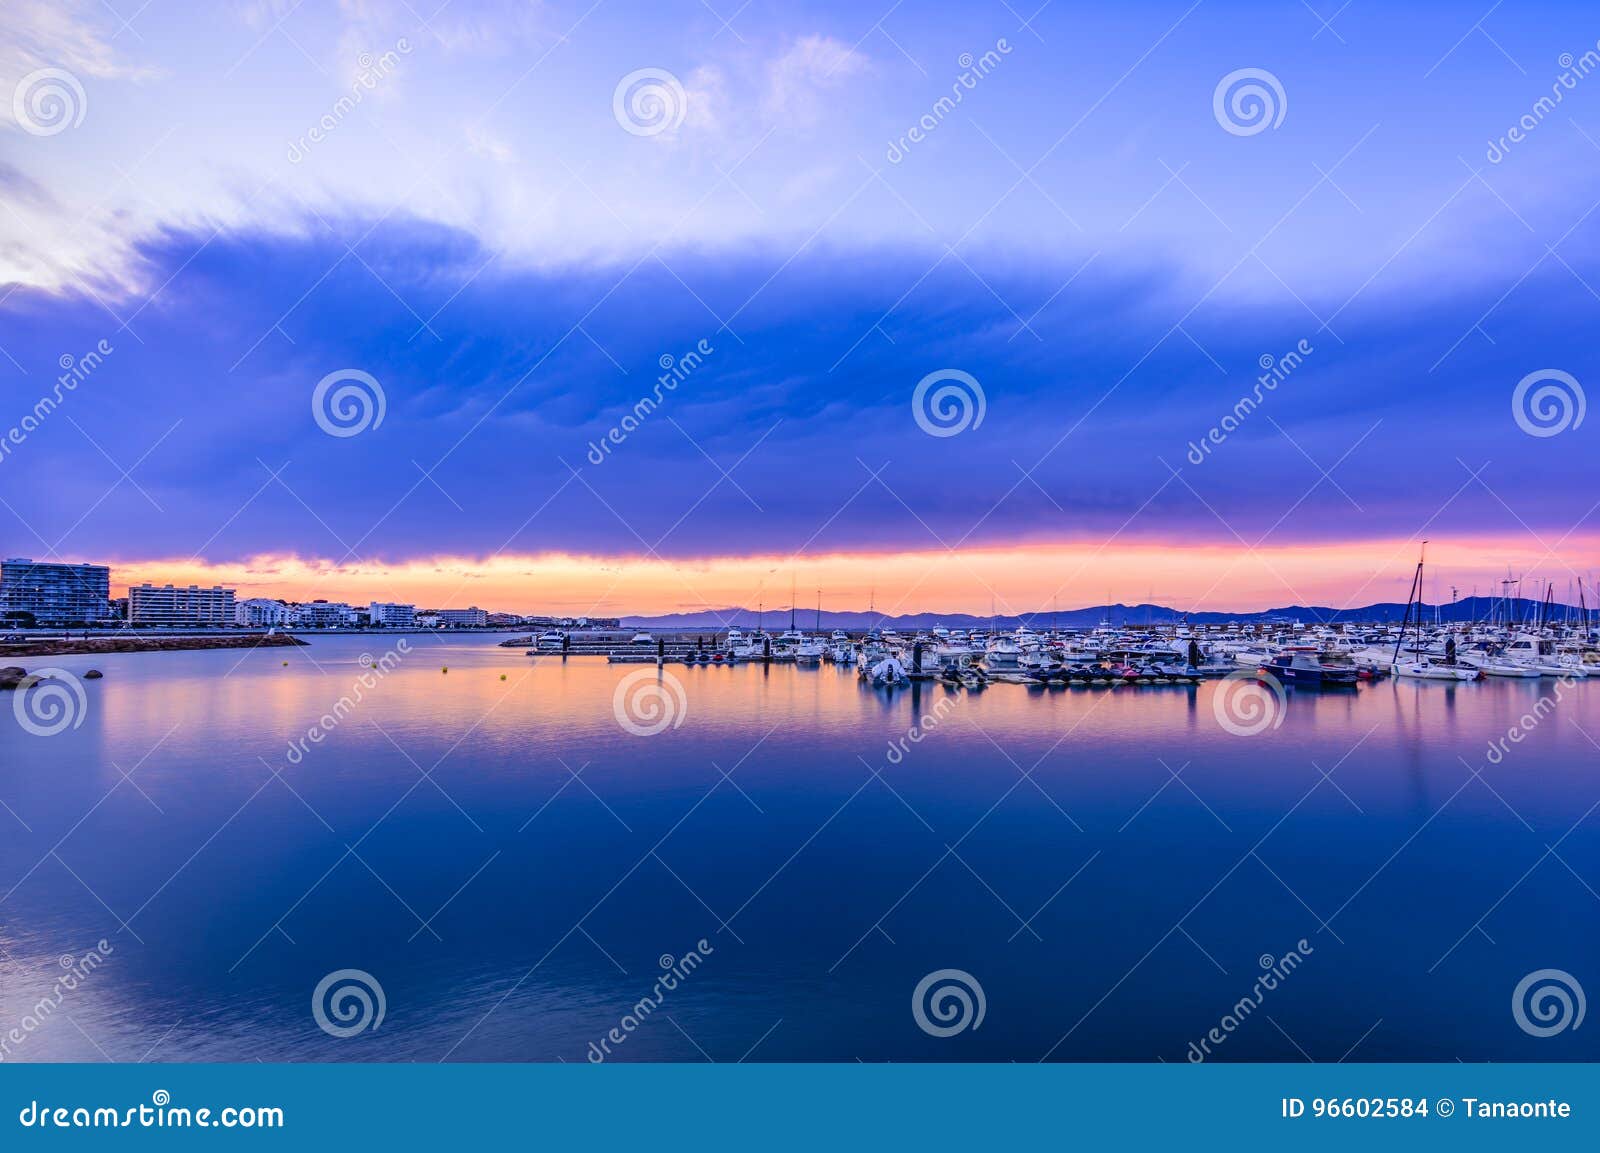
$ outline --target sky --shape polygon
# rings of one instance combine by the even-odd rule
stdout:
[[[1219,610],[1403,599],[1422,540],[1428,539],[1431,596],[1491,592],[1509,572],[1567,595],[1596,569],[1595,424],[1583,419],[1600,315],[1600,22],[1584,4],[1148,2],[1090,12],[1060,3],[480,3],[230,3],[8,0],[0,40],[0,553],[113,564],[113,582],[227,583],[249,594],[608,615],[816,601],[839,610],[1021,612],[1122,600]]]

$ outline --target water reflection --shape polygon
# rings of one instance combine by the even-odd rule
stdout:
[[[1600,851],[1589,811],[1599,797],[1600,685],[1579,685],[1498,765],[1485,751],[1550,691],[1548,682],[1383,683],[1343,692],[1291,692],[1281,726],[1245,739],[1221,729],[1211,706],[1215,686],[870,689],[837,669],[669,667],[687,702],[681,726],[639,738],[617,724],[612,692],[632,667],[423,636],[397,666],[345,707],[385,645],[373,639],[328,639],[301,651],[100,657],[83,726],[47,740],[0,728],[0,956],[0,1028],[51,989],[58,957],[107,941],[115,951],[72,995],[69,1012],[30,1034],[13,1059],[174,1059],[577,1059],[653,982],[659,959],[705,936],[717,949],[673,1001],[672,1018],[709,1053],[737,1057],[769,1030],[757,1059],[1177,1059],[1247,987],[1256,960],[1306,936],[1318,949],[1273,1002],[1272,1019],[1312,1056],[1437,1059],[1595,1059],[1598,1033],[1529,1039],[1508,1019],[1508,992],[1527,971],[1556,965],[1580,975],[1595,953]],[[937,968],[963,968],[983,981],[990,1007],[983,1028],[943,1042],[916,1029],[906,1005],[917,980]],[[340,1041],[321,1033],[309,1015],[310,990],[331,970],[359,967],[382,980],[390,1010],[380,1031]],[[629,1037],[625,1059],[701,1059],[680,1031],[659,1019]],[[1256,1021],[1229,1038],[1227,1059],[1304,1059],[1270,1022]],[[933,714],[938,720],[895,761],[885,751]]]

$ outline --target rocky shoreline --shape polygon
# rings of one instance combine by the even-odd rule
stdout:
[[[19,644],[0,645],[0,658],[85,655],[225,649],[247,649],[259,647],[298,647],[310,643],[285,634],[251,634],[239,636],[128,636],[73,638],[35,638]]]

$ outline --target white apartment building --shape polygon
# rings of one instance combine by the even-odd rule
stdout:
[[[266,598],[250,598],[236,603],[234,612],[235,624],[246,627],[278,627],[288,623],[289,609],[282,601]]]
[[[208,589],[195,586],[184,588],[171,585],[157,586],[148,584],[128,588],[129,620],[131,625],[228,627],[235,624],[236,610],[236,590],[217,586]]]
[[[296,627],[309,628],[347,627],[357,623],[357,610],[347,603],[335,602],[320,599],[310,602],[303,602],[292,607],[290,623]]]
[[[414,605],[382,602],[372,602],[369,607],[369,619],[372,626],[389,627],[404,627],[408,628],[416,626],[416,614]]]

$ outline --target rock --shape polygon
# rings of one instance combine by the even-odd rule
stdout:
[[[5,676],[0,676],[0,691],[8,691],[18,689],[20,684],[20,678]]]
[[[26,670],[22,667],[18,666],[6,666],[0,668],[0,678],[20,678],[26,674]]]
[[[99,669],[89,669],[83,675],[83,679],[101,679],[104,675]]]
[[[14,687],[20,689],[27,689],[43,682],[45,678],[32,674],[20,677]]]

